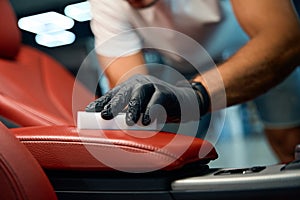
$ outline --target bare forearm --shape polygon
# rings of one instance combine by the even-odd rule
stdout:
[[[109,83],[111,88],[122,82],[126,80],[130,77],[135,74],[146,74],[148,73],[147,69],[144,64],[144,61],[143,56],[141,52],[138,52],[138,53],[124,57],[114,58],[107,57],[99,55],[98,58],[100,62],[102,69],[107,77],[108,77]]]
[[[299,63],[299,59],[298,59],[300,52],[299,44],[300,40],[295,37],[292,37],[291,41],[282,40],[281,38],[274,38],[270,39],[271,35],[267,33],[256,37],[250,41],[247,45],[229,60],[219,67],[220,72],[222,75],[227,96],[227,104],[231,105],[243,102],[253,98],[265,92],[286,78]]]
[[[240,18],[240,22],[250,37],[250,41],[233,56],[218,67],[219,73],[223,80],[226,93],[227,105],[228,106],[240,103],[256,97],[265,92],[286,78],[300,62],[299,56],[300,54],[300,27],[296,18],[291,10],[290,6],[287,1],[278,1],[276,5],[271,1],[258,1],[234,0],[234,4],[237,10],[242,10],[243,13],[239,12],[236,14]],[[211,76],[211,71],[202,75],[202,77],[198,76],[196,80],[212,85],[213,83]],[[274,15],[267,17],[261,17],[261,13],[266,9],[275,6],[282,6],[279,8],[272,8],[276,11]],[[211,97],[216,97],[221,87],[208,87]],[[242,6],[248,6],[249,13],[244,13],[246,9]],[[257,9],[261,9],[256,17]],[[287,8],[281,12],[281,7]],[[261,5],[255,5],[259,3]]]
[[[300,64],[299,56],[300,54],[300,39],[288,42],[284,41],[279,41],[274,38],[274,41],[267,42],[266,36],[262,35],[252,40],[232,57],[218,67],[219,73],[223,80],[226,96],[228,106],[244,102],[257,96],[265,92],[280,82],[290,74],[296,66]],[[196,81],[202,82],[206,85],[209,84],[208,90],[212,98],[216,97],[222,88],[219,86],[212,87],[213,83],[212,76],[213,72],[209,72],[195,78]]]

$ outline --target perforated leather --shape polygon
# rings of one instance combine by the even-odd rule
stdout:
[[[134,170],[151,170],[162,166],[166,170],[170,170],[179,168],[186,164],[201,161],[205,164],[212,160],[216,159],[218,156],[213,146],[208,142],[200,139],[187,136],[163,132],[140,131],[130,130],[125,131],[119,130],[82,130],[78,131],[75,127],[69,126],[54,126],[50,127],[32,127],[12,129],[12,131],[17,137],[31,152],[43,167],[49,169],[58,169],[107,170],[111,169]]]

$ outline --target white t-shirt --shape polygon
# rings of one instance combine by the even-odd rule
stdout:
[[[154,6],[144,9],[133,9],[125,0],[90,0],[93,18],[91,22],[91,27],[95,37],[95,45],[97,53],[105,56],[112,57],[125,56],[129,54],[134,53],[144,47],[157,47],[177,54],[184,52],[189,55],[189,59],[195,60],[198,65],[205,64],[199,55],[199,51],[194,48],[198,48],[181,38],[187,37],[189,41],[193,40],[202,46],[215,61],[220,61],[227,56],[226,53],[233,51],[244,44],[248,38],[238,25],[232,10],[229,0],[159,0]],[[143,29],[143,27],[158,27],[156,28],[149,28]]]

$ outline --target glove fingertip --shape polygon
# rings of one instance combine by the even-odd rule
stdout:
[[[144,114],[142,120],[142,124],[145,126],[149,125],[151,123],[151,119],[149,115],[150,114]]]
[[[103,111],[102,109],[101,116],[102,118],[106,120],[110,120],[114,118],[113,114],[111,113],[110,109],[104,109]]]
[[[129,112],[126,113],[126,117],[125,121],[126,119],[126,123],[128,126],[132,126],[137,122],[134,122],[133,118],[133,114]]]
[[[92,102],[86,106],[85,111],[88,112],[98,112],[95,110],[100,110],[98,109],[97,108],[97,102]]]

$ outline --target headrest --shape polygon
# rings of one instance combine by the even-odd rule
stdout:
[[[0,58],[9,59],[13,59],[17,54],[19,50],[21,43],[21,35],[20,31],[17,26],[17,22],[16,17],[12,8],[9,1],[7,0],[0,0],[0,9],[1,15],[6,17],[0,17]]]

